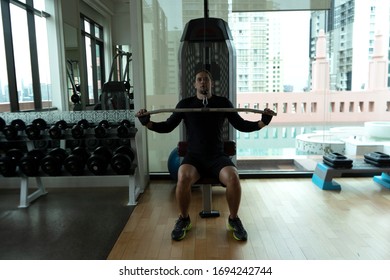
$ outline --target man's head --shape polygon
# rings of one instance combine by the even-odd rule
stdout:
[[[200,70],[196,72],[194,86],[196,88],[197,92],[197,94],[201,94],[209,96],[211,96],[211,89],[213,85],[213,83],[212,76],[210,72],[206,70]]]

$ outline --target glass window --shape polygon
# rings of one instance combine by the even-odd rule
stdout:
[[[38,58],[39,64],[38,62],[39,72],[40,84],[42,103],[43,108],[47,108],[51,107],[52,93],[51,86],[51,82],[50,71],[47,69],[50,69],[50,63],[48,57],[49,52],[48,48],[47,27],[47,23],[45,18],[36,17],[35,23],[36,25],[36,33],[38,45],[37,52]]]
[[[84,50],[85,55],[84,59],[86,64],[86,71],[87,83],[88,97],[86,101],[86,105],[93,105],[99,102],[99,96],[101,95],[103,83],[105,78],[104,65],[104,56],[103,27],[89,18],[88,19],[85,15],[81,15],[83,42],[85,51]]]
[[[88,99],[93,105],[94,97],[93,78],[93,70],[92,55],[91,44],[91,40],[89,37],[85,37],[85,44],[86,48],[85,50],[87,74],[88,90]]]
[[[4,21],[0,20],[0,112],[5,112],[10,111],[9,86],[8,88],[8,76],[6,64],[6,60],[4,42],[3,26],[3,22]],[[0,13],[1,11],[1,5],[0,7]]]
[[[233,36],[236,58],[235,70],[237,104],[261,109],[268,107],[278,112],[271,125],[252,135],[236,132],[236,137],[238,150],[237,161],[245,155],[250,155],[254,162],[260,164],[264,157],[279,159],[289,159],[294,167],[299,166],[303,154],[309,159],[321,160],[324,151],[345,152],[345,137],[353,134],[362,135],[367,113],[374,119],[379,112],[380,104],[388,104],[388,96],[375,94],[376,101],[368,100],[369,94],[363,100],[353,100],[353,95],[361,90],[362,84],[368,85],[366,78],[370,53],[366,43],[351,45],[359,40],[353,37],[352,21],[347,23],[338,5],[333,12],[319,10],[313,11],[245,12],[234,12],[223,4],[216,4],[209,7],[209,17],[221,18],[227,22]],[[144,1],[144,22],[143,26],[146,87],[146,109],[173,108],[180,98],[180,85],[171,81],[167,82],[167,73],[172,77],[179,77],[179,54],[181,47],[181,38],[185,25],[191,20],[204,16],[200,8],[196,11],[192,8],[194,1],[188,0],[178,2],[159,0],[161,1]],[[159,135],[149,130],[148,145],[150,172],[167,172],[167,159],[181,137],[181,127],[171,133]],[[327,68],[320,68],[315,64],[317,43],[324,47]],[[245,119],[258,120],[261,116],[253,114],[244,114]],[[153,121],[165,120],[169,115],[153,115]],[[347,13],[352,13],[350,18],[357,21],[356,15],[352,15],[356,9],[352,9]],[[366,54],[364,58],[353,57],[353,53]],[[348,135],[342,134],[343,126],[348,126]],[[323,42],[321,35],[322,30],[326,34]],[[354,121],[348,121],[351,115],[355,116]],[[256,149],[252,148],[254,144],[253,139],[256,139]],[[361,38],[371,38],[369,33]],[[355,53],[352,48],[360,48]],[[348,5],[355,5],[353,0]],[[341,145],[333,145],[334,141]],[[199,54],[194,50],[194,56]],[[382,108],[382,114],[387,110]],[[323,81],[330,81],[328,85]],[[343,54],[347,55],[341,60]],[[167,61],[168,56],[172,61]],[[329,71],[329,76],[324,75]]]
[[[0,85],[0,111],[10,111],[39,110],[51,107],[51,84],[49,62],[47,57],[48,49],[48,42],[46,34],[46,19],[49,15],[43,11],[45,7],[44,0],[34,1],[35,7],[32,1],[24,1],[17,4],[11,2],[1,1],[2,9],[1,34],[0,43],[2,46],[0,53],[1,68]]]
[[[15,67],[17,83],[18,95],[18,99],[20,103],[29,102],[33,101],[32,83],[31,62],[30,51],[25,51],[30,49],[29,41],[28,37],[27,14],[25,10],[12,4],[10,8],[11,16],[12,36]]]

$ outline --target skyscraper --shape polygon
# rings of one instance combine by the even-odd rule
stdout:
[[[374,51],[374,41],[376,33],[380,33],[388,39],[390,30],[389,25],[390,6],[389,1],[377,0],[333,0],[330,11],[317,11],[312,13],[311,22],[311,39],[312,45],[310,56],[314,57],[315,49],[313,48],[317,36],[320,29],[323,29],[327,35],[328,57],[330,64],[330,90],[348,90],[357,91],[366,89],[368,82],[368,67]],[[389,49],[389,40],[385,46]]]

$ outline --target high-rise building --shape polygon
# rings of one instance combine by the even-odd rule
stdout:
[[[146,84],[147,92],[155,92],[162,95],[167,93],[168,83],[168,75],[169,69],[167,68],[168,62],[168,36],[167,31],[168,29],[167,18],[162,8],[157,0],[151,0],[149,5],[145,1],[143,14],[144,20],[144,26],[145,56],[145,67],[152,77]]]
[[[330,64],[330,90],[348,90],[357,91],[366,89],[368,84],[368,72],[369,62],[372,58],[374,51],[374,43],[375,35],[379,33],[389,38],[389,31],[390,1],[384,0],[333,0],[330,11],[316,11],[312,13],[311,22],[311,42],[310,57],[313,58],[315,53],[315,43],[319,30],[323,29],[326,33],[328,50],[327,51]],[[389,40],[385,46],[389,49]]]
[[[273,13],[266,13],[252,12],[250,13],[232,13],[229,19],[229,23],[233,35],[237,56],[237,92],[279,92],[283,91],[283,65],[281,57],[280,30],[280,23]]]

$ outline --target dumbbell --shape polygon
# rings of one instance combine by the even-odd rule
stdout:
[[[125,119],[120,122],[118,127],[117,128],[117,136],[120,138],[128,138],[130,135],[130,129],[132,126],[131,122],[129,120]]]
[[[111,159],[112,155],[111,151],[105,146],[99,146],[94,150],[89,158],[88,158],[87,162],[87,166],[90,172],[91,172],[96,175],[102,175],[106,173],[109,164]]]
[[[7,156],[13,160],[14,161],[18,163],[21,158],[23,157],[24,153],[22,150],[15,148],[11,148],[13,149],[9,149],[6,153],[6,157]]]
[[[85,130],[89,128],[90,126],[89,122],[85,119],[81,119],[83,120],[78,121],[78,123],[73,126],[71,130],[71,135],[72,133],[73,138],[78,139],[83,138],[85,134]]]
[[[17,163],[8,156],[5,155],[5,156],[0,157],[0,174],[4,176],[5,177],[9,177],[14,176],[16,175]]]
[[[86,138],[84,142],[86,147],[91,151],[102,145],[100,140],[93,137],[89,138]]]
[[[45,156],[46,155],[44,151],[40,149],[34,149],[32,150],[27,152],[27,154],[20,159],[19,164],[19,170],[24,174],[29,177],[34,177],[39,175],[40,165],[41,160],[42,160]]]
[[[18,149],[9,149],[4,156],[0,158],[0,172],[3,176],[8,177],[15,176],[17,168],[20,158],[22,158],[24,153],[20,150]]]
[[[62,120],[58,121],[50,127],[49,132],[49,136],[53,139],[60,139],[64,138],[64,133],[68,126],[67,122],[65,120]]]
[[[34,119],[31,124],[26,126],[25,131],[26,136],[31,140],[37,140],[41,138],[42,131],[46,130],[47,126],[47,124],[45,120],[41,118],[36,118],[38,119]]]
[[[80,104],[81,100],[81,97],[79,92],[76,92],[72,94],[71,97],[71,101],[75,104]]]
[[[116,174],[121,175],[129,175],[129,172],[135,157],[134,152],[131,147],[126,145],[122,145],[115,149],[110,163],[113,170]]]
[[[6,125],[3,129],[3,133],[6,139],[9,140],[14,140],[18,139],[19,135],[19,132],[25,130],[26,126],[25,122],[23,120],[19,119],[14,119],[16,120],[11,121],[10,125]]]
[[[72,151],[70,155],[65,159],[63,165],[64,167],[70,174],[75,176],[82,175],[84,172],[87,160],[88,159],[90,155],[86,148],[82,147],[75,147]]]
[[[50,176],[57,176],[61,173],[64,160],[66,159],[68,155],[67,151],[61,148],[53,148],[41,161],[41,168],[43,172]]]
[[[108,136],[107,130],[110,128],[110,125],[108,121],[106,120],[101,120],[98,125],[97,125],[94,130],[96,139],[97,138],[104,138]]]

